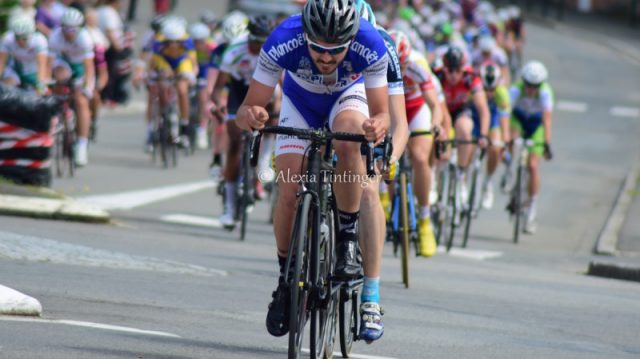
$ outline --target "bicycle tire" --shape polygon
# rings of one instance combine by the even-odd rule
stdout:
[[[471,223],[473,219],[473,210],[475,206],[475,198],[477,190],[477,184],[480,170],[476,166],[473,171],[471,182],[471,190],[469,195],[467,211],[465,217],[465,226],[463,235],[463,239],[462,248],[466,248],[468,241],[470,231]]]
[[[354,291],[350,288],[344,287],[340,289],[339,310],[339,330],[341,354],[342,354],[343,358],[349,358],[351,354],[353,344],[357,330],[357,291]]]
[[[447,211],[449,216],[447,225],[449,229],[448,237],[447,240],[446,251],[449,252],[453,244],[455,233],[455,217],[458,215],[457,210],[457,205],[456,201],[457,193],[457,175],[454,171],[450,172],[449,187],[448,202],[448,206],[452,209]]]
[[[298,359],[301,353],[305,326],[307,314],[307,304],[309,297],[309,291],[306,287],[308,280],[308,273],[307,266],[304,265],[306,260],[305,255],[309,232],[308,223],[312,199],[312,194],[305,194],[301,200],[299,205],[291,244],[295,253],[294,262],[289,265],[293,267],[293,277],[289,279],[291,300],[290,302],[288,359]]]
[[[69,177],[73,177],[75,170],[75,163],[74,159],[75,151],[74,147],[75,141],[72,129],[65,129],[65,140],[64,138],[65,146],[64,144],[65,149],[66,165],[67,163]]]
[[[55,150],[54,154],[55,156],[55,160],[56,174],[59,179],[63,176],[64,157],[63,159],[64,153],[64,147],[63,130],[59,130],[55,135]]]
[[[405,288],[409,288],[409,220],[408,216],[409,206],[407,195],[407,177],[406,173],[401,173],[399,182],[400,190],[400,219],[401,229],[400,236],[401,258],[402,280]]]
[[[444,237],[445,230],[446,216],[446,197],[448,194],[448,179],[446,175],[447,171],[443,170],[438,172],[439,179],[438,182],[438,201],[433,212],[434,214],[435,232],[436,241],[437,245],[441,245]]]
[[[161,120],[160,126],[158,128],[158,142],[159,146],[160,158],[162,165],[165,169],[169,167],[168,149],[170,138],[170,134],[167,126],[169,121],[164,114]]]
[[[322,283],[324,287],[318,288],[325,297],[318,296],[317,300],[315,300],[311,310],[310,331],[310,357],[316,359],[329,359],[332,357],[333,345],[335,341],[335,312],[337,301],[332,290],[331,283],[331,276],[335,267],[335,259],[333,243],[335,231],[330,229],[327,238],[319,241],[318,250],[318,255],[319,269],[318,273],[314,273],[313,266],[311,266],[311,279],[312,283]],[[335,227],[334,220],[336,217],[333,210],[328,211],[326,222],[329,228]]]
[[[515,217],[513,239],[514,244],[517,244],[519,240],[521,221],[523,215],[522,212],[522,179],[524,167],[522,165],[518,165],[516,177],[516,184],[514,187],[514,204],[513,202]]]
[[[247,143],[245,143],[245,147],[243,153],[242,167],[243,175],[243,189],[241,201],[241,210],[240,214],[241,218],[240,239],[242,241],[244,241],[246,233],[247,217],[247,209],[253,199],[249,197],[251,192],[250,189],[252,184],[251,177],[252,179],[251,173],[252,169],[249,165],[251,152],[251,146]]]

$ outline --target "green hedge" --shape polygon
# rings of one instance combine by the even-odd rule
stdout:
[[[19,3],[19,0],[0,0],[0,32],[5,32],[10,9]]]

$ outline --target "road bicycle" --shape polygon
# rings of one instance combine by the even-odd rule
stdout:
[[[531,139],[516,138],[513,142],[513,148],[512,152],[518,155],[511,160],[517,162],[515,181],[512,186],[508,186],[509,178],[511,172],[508,168],[501,182],[501,187],[506,188],[505,190],[511,194],[506,208],[509,214],[510,220],[513,220],[513,240],[514,244],[518,243],[523,221],[526,221],[527,209],[527,205],[524,200],[527,196],[527,192],[529,181],[528,161],[531,147],[544,146],[544,142],[536,142]]]
[[[417,211],[412,182],[411,167],[406,153],[400,157],[398,173],[390,186],[393,190],[391,213],[387,227],[387,239],[393,243],[393,252],[395,256],[400,248],[400,252],[402,275],[402,281],[406,289],[409,288],[409,257],[411,244],[413,244],[416,255],[419,255],[419,248],[420,238],[418,228]],[[431,131],[415,131],[410,134],[411,137],[431,135]]]
[[[298,203],[289,250],[285,266],[285,279],[290,294],[289,333],[288,358],[297,359],[301,356],[305,324],[310,320],[309,335],[310,357],[315,359],[324,358],[332,358],[336,335],[336,324],[339,328],[339,340],[343,356],[349,356],[353,342],[358,339],[358,293],[363,284],[363,276],[347,281],[336,279],[334,273],[336,259],[335,248],[336,237],[339,230],[337,206],[332,182],[334,170],[334,153],[332,143],[335,140],[367,143],[366,157],[368,176],[375,176],[373,143],[368,143],[363,135],[277,126],[268,126],[258,132],[253,141],[251,162],[252,166],[256,166],[262,134],[269,133],[292,136],[311,142],[307,151],[307,168],[298,193]]]
[[[73,177],[76,169],[74,157],[75,157],[75,151],[74,146],[77,138],[76,129],[76,120],[74,108],[73,85],[72,80],[65,80],[63,81],[51,81],[47,84],[54,95],[59,97],[62,101],[62,105],[60,113],[53,118],[53,123],[54,149],[54,160],[57,177],[62,177],[66,175]]]
[[[176,106],[177,97],[175,91],[175,79],[169,78],[159,80],[160,84],[159,89],[159,95],[152,99],[152,105],[151,103],[153,128],[152,141],[152,162],[156,162],[159,158],[164,168],[173,167],[177,167],[177,154],[178,150],[177,146],[176,129],[178,125],[178,118]]]

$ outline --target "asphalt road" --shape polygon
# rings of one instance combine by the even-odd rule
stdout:
[[[106,113],[100,125],[98,142],[90,147],[91,163],[74,178],[55,180],[54,188],[72,196],[101,203],[112,210],[114,225],[97,225],[6,217],[0,217],[0,283],[39,299],[44,307],[43,319],[0,317],[0,358],[284,358],[287,340],[269,336],[263,325],[267,307],[275,283],[277,268],[272,230],[266,223],[266,206],[260,203],[250,217],[247,241],[239,243],[237,232],[226,232],[212,219],[221,214],[220,201],[207,177],[208,153],[201,151],[189,158],[181,157],[177,170],[163,170],[141,151],[144,129],[142,112],[135,103],[129,109]],[[481,212],[467,251],[411,261],[412,288],[406,291],[400,283],[400,263],[386,247],[381,288],[386,334],[374,345],[356,344],[353,351],[363,358],[637,358],[640,354],[640,285],[633,283],[584,276],[595,243],[622,181],[640,151],[640,118],[618,108],[637,108],[640,101],[639,64],[617,54],[587,34],[556,32],[532,23],[526,57],[540,59],[548,65],[559,106],[554,117],[554,160],[543,165],[543,191],[540,198],[538,234],[524,237],[517,247],[510,242],[511,231],[501,196],[492,211]],[[196,5],[185,8],[193,18],[200,8]],[[198,220],[203,224],[184,224]]]

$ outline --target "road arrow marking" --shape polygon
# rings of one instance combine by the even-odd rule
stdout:
[[[558,101],[557,106],[558,109],[563,111],[574,112],[582,113],[586,112],[588,107],[586,103],[568,101],[564,101],[560,100],[562,101]]]

